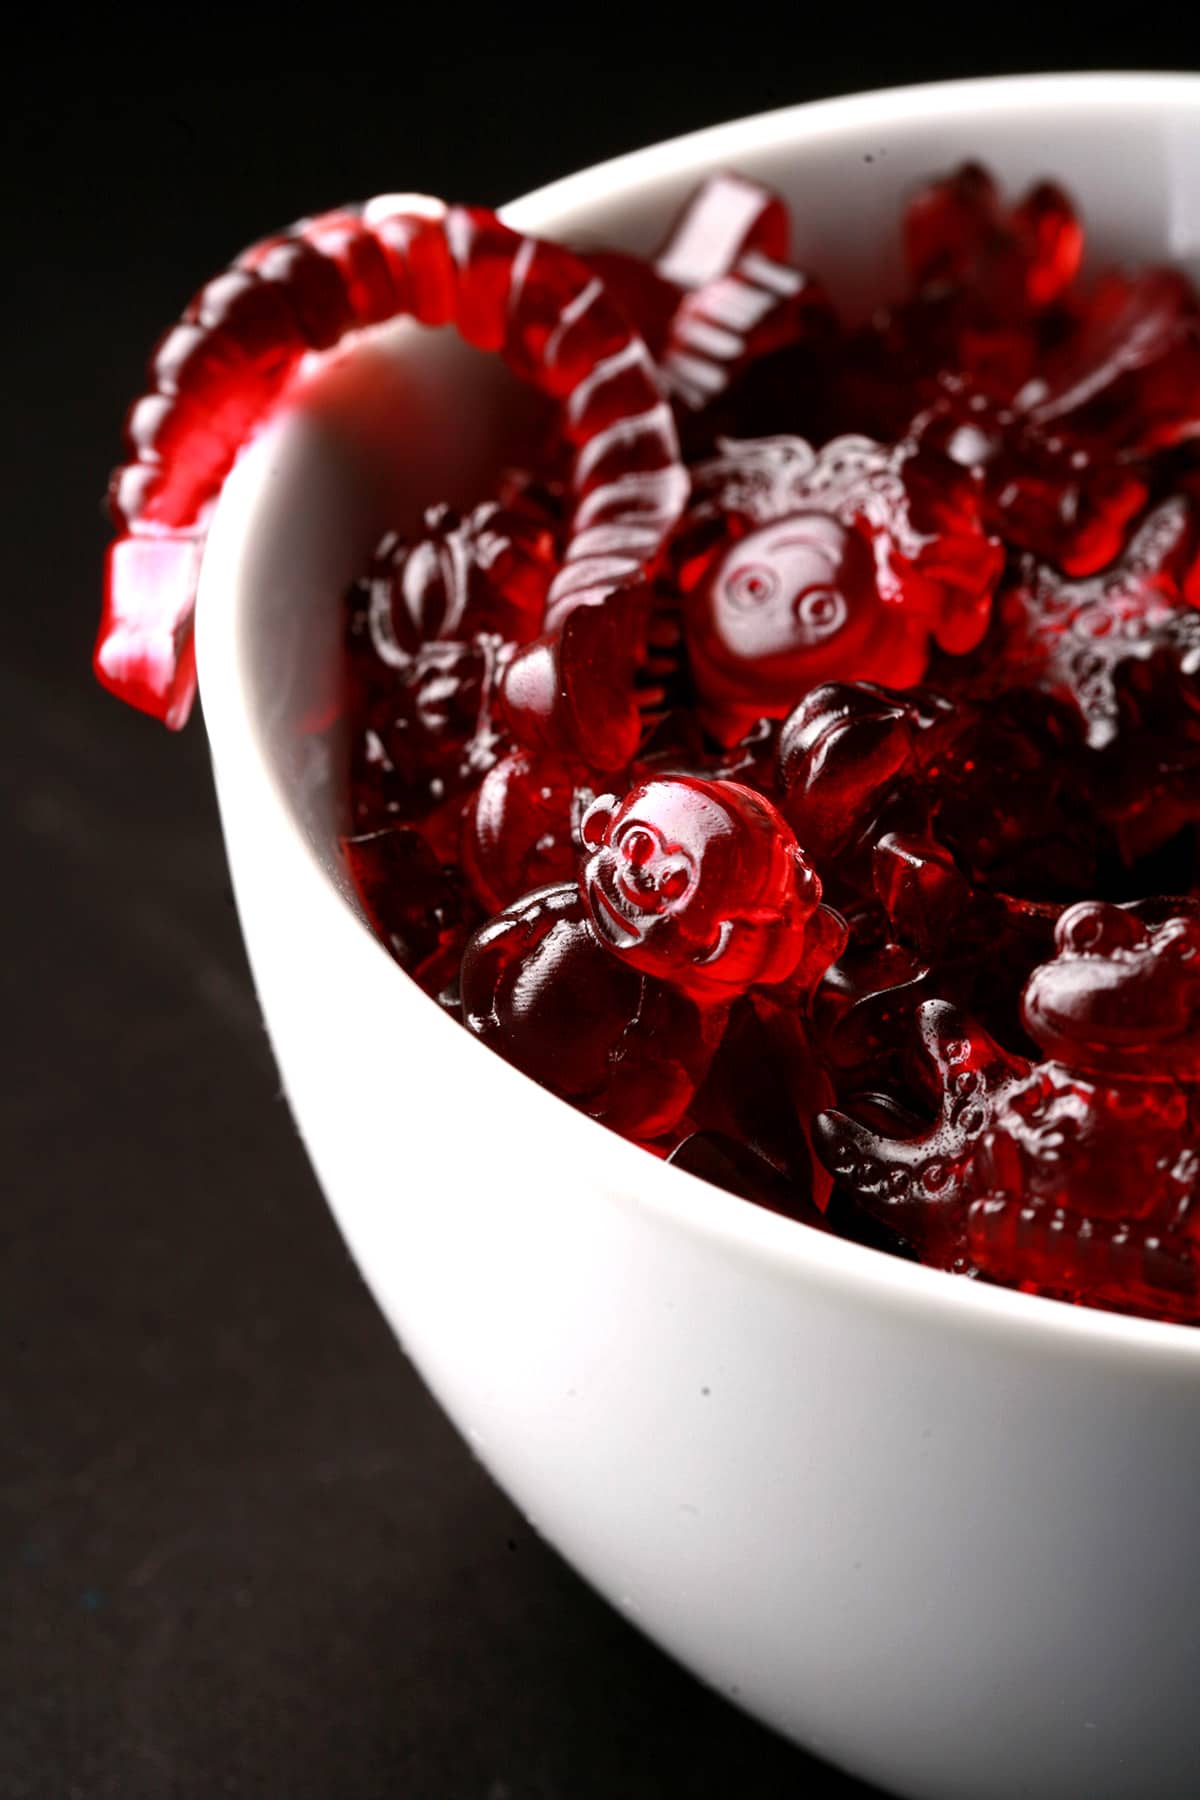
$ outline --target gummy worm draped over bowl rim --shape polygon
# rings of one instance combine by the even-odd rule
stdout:
[[[109,508],[120,533],[107,554],[104,605],[93,665],[100,681],[120,697],[178,730],[189,715],[196,687],[193,622],[201,559],[212,509],[239,450],[268,416],[305,354],[330,349],[350,332],[406,316],[426,326],[453,325],[467,344],[500,355],[516,375],[559,403],[561,432],[574,451],[571,486],[574,504],[564,559],[549,591],[544,628],[554,632],[577,606],[597,604],[638,579],[680,515],[690,490],[673,418],[648,349],[592,271],[565,247],[515,232],[485,209],[451,206],[426,196],[394,195],[326,213],[255,243],[199,292],[153,353],[150,389],[130,410],[126,429],[131,458],[112,477]]]

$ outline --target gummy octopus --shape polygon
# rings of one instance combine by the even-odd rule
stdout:
[[[386,534],[348,596],[341,708],[306,723],[349,740],[350,778],[342,852],[365,917],[395,959],[477,1040],[583,1113],[750,1203],[934,1267],[1060,1299],[1200,1325],[1200,299],[1182,271],[1156,268],[1083,279],[1084,231],[1068,196],[1046,181],[1013,200],[971,163],[916,192],[900,221],[907,288],[860,326],[843,322],[822,283],[792,261],[790,213],[780,197],[732,171],[701,184],[652,258],[528,239],[485,211],[395,195],[307,220],[254,246],[202,290],[158,347],[110,495],[116,526],[96,662],[102,682],[177,727],[194,694],[192,619],[206,529],[229,468],[314,355],[396,316],[457,329],[548,400],[543,446],[463,513],[430,501],[416,535]]]

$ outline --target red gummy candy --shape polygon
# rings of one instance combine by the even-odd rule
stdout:
[[[967,1253],[974,1267],[992,1280],[1051,1297],[1194,1325],[1200,1311],[1200,1257],[1191,1238],[1140,1221],[1096,1219],[1039,1202],[999,1194],[973,1202],[968,1214]]]
[[[1131,523],[1148,499],[1148,482],[1138,468],[1101,445],[1087,446],[1073,436],[1037,425],[1013,404],[998,406],[972,384],[946,380],[935,402],[911,424],[913,438],[941,451],[977,479],[985,525],[1012,547],[1026,549],[1072,576],[1088,575],[1107,566],[1123,552]]]
[[[982,530],[974,484],[937,454],[908,444],[889,450],[862,438],[837,438],[818,453],[799,437],[726,444],[721,457],[695,471],[694,501],[668,554],[687,603],[684,615],[690,661],[709,724],[722,737],[737,736],[761,713],[783,716],[808,689],[826,680],[865,679],[903,687],[922,677],[932,637],[951,654],[973,649],[986,629],[1003,553]]]
[[[1075,279],[1082,258],[1083,232],[1068,198],[1053,182],[1038,182],[1017,205],[1006,209],[992,176],[978,164],[969,163],[917,193],[906,210],[903,229],[906,258],[914,287],[968,289],[973,302],[1006,317],[1042,309],[1061,297]]]
[[[696,192],[656,262],[657,275],[683,290],[661,347],[661,370],[667,390],[687,407],[701,409],[720,396],[747,362],[812,336],[826,336],[832,319],[827,297],[818,285],[786,262],[790,229],[785,203],[768,189],[726,173],[710,179]]]
[[[468,943],[462,962],[461,991],[465,1024],[481,1040],[554,1093],[617,1130],[637,1139],[655,1139],[681,1119],[718,1043],[725,1016],[722,1007],[700,1007],[675,985],[658,981],[615,956],[598,940],[577,887],[573,883],[535,890],[479,929]]]
[[[501,758],[482,778],[464,812],[461,857],[463,868],[479,901],[494,914],[533,889],[573,878],[578,858],[576,838],[581,818],[595,796],[587,770],[518,749]]]
[[[1101,280],[1082,307],[1078,329],[1051,355],[1015,400],[1036,427],[1064,432],[1085,444],[1105,444],[1127,458],[1192,438],[1200,431],[1200,299],[1188,278],[1177,269],[1149,269],[1134,275],[1112,274]]]
[[[433,834],[437,849],[449,857],[457,849],[457,811],[446,815],[446,803],[460,802],[468,789],[496,762],[503,747],[496,719],[497,683],[507,650],[496,637],[482,633],[469,643],[432,641],[422,646],[373,698],[355,750],[352,775],[358,821],[377,824],[389,819],[421,820],[425,836]]]
[[[1026,1028],[1047,1056],[1108,1081],[1130,1076],[1143,1083],[1200,1082],[1200,900],[1182,897],[1157,901],[1151,909],[1085,900],[1069,908],[1058,921],[1055,937],[1057,954],[1033,973],[1024,991],[1023,1014]]]
[[[836,956],[845,938],[843,921],[820,906],[821,884],[787,825],[768,799],[737,783],[679,776],[642,783],[621,799],[601,795],[584,814],[580,835],[590,854],[580,882],[589,914],[600,938],[624,962],[706,999],[728,998],[752,985],[773,985],[787,981],[809,989]]]
[[[427,642],[442,639],[463,640],[486,630],[518,644],[539,629],[550,584],[557,565],[554,536],[547,524],[538,524],[530,514],[486,502],[464,519],[448,506],[431,507],[425,514],[426,536],[411,544],[390,532],[378,546],[367,585],[369,627],[375,651],[389,664],[402,667]]]
[[[1190,683],[1200,674],[1200,605],[1193,603],[1198,525],[1193,507],[1177,494],[1156,507],[1141,523],[1121,558],[1104,571],[1085,579],[1069,581],[1047,566],[1024,558],[1017,581],[1002,597],[999,608],[1003,641],[995,667],[995,686],[1036,685],[1078,710],[1090,747],[1101,750],[1117,741],[1121,730],[1120,687],[1127,673],[1137,665],[1165,659]]]
[[[825,1111],[816,1122],[817,1150],[834,1179],[853,1188],[865,1206],[920,1249],[923,1257],[948,1268],[962,1262],[965,1215],[964,1201],[975,1148],[1005,1095],[1030,1072],[1030,1062],[1010,1055],[981,1028],[947,1002],[931,1000],[920,1006],[918,1017],[925,1055],[934,1077],[940,1114],[934,1126],[912,1138],[896,1138],[835,1110]]]
[[[1200,1143],[1184,1091],[1172,1083],[1091,1081],[1057,1060],[1038,1064],[1003,1096],[980,1139],[969,1186],[973,1196],[1003,1195],[1064,1209],[1081,1217],[1135,1220],[1156,1219],[1165,1230],[1185,1213],[1200,1186]]]
[[[648,589],[630,588],[610,597],[604,606],[581,606],[567,616],[561,626],[519,649],[504,670],[501,691],[503,714],[508,728],[520,744],[534,751],[574,759],[606,772],[623,768],[633,759],[661,690],[652,677],[653,596]]]
[[[902,791],[919,779],[946,739],[955,712],[948,701],[915,689],[905,693],[861,681],[826,683],[813,689],[786,719],[779,735],[779,775],[784,794],[783,811],[808,852],[817,857],[840,857],[865,837],[879,838],[883,813]],[[918,740],[927,734],[935,741],[918,751]]]
[[[199,558],[212,507],[238,452],[275,405],[308,350],[328,348],[343,331],[406,315],[426,325],[453,324],[468,344],[503,356],[514,373],[560,404],[561,435],[574,453],[571,483],[574,506],[563,557],[548,595],[548,622],[556,625],[577,605],[598,603],[641,575],[680,512],[688,489],[676,431],[646,348],[593,273],[562,247],[519,236],[486,211],[418,197],[382,198],[363,208],[342,208],[257,245],[201,290],[154,357],[150,391],[130,415],[130,460],[112,479],[111,510],[123,537],[110,555],[95,671],[116,693],[178,726],[187,718],[194,691],[191,632]],[[151,556],[123,550],[129,537],[172,546]]]
[[[467,911],[461,886],[453,871],[441,865],[422,835],[406,826],[395,826],[339,840],[354,883],[376,935],[387,945],[397,960],[428,993],[437,993],[456,973],[467,934]]]

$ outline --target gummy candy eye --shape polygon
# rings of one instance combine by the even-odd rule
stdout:
[[[1107,955],[1120,949],[1131,948],[1145,939],[1145,928],[1134,916],[1111,904],[1088,901],[1072,906],[1060,919],[1056,934],[1059,950],[1076,955]]]
[[[848,610],[844,597],[834,588],[813,588],[801,595],[796,603],[796,616],[809,639],[824,639],[833,635],[846,621]]]
[[[664,872],[660,882],[660,891],[667,900],[672,901],[679,899],[686,893],[690,883],[689,869],[683,863],[675,863]]]
[[[753,610],[767,605],[779,592],[779,580],[774,571],[764,564],[746,564],[731,572],[726,583],[726,597],[732,605],[740,609]]]
[[[653,857],[656,847],[654,837],[642,827],[634,827],[623,835],[620,841],[621,854],[627,862],[636,868],[641,868]]]
[[[1200,924],[1191,919],[1172,919],[1157,932],[1156,948],[1172,956],[1179,962],[1190,962],[1200,957]]]

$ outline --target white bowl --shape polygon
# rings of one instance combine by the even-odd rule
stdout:
[[[374,1294],[429,1386],[496,1479],[583,1576],[699,1676],[811,1750],[906,1796],[1188,1796],[1200,1791],[1200,1333],[984,1288],[811,1232],[673,1170],[575,1113],[475,1043],[401,974],[361,922],[334,853],[331,771],[296,732],[336,661],[338,597],[387,521],[450,492],[479,496],[508,436],[512,383],[441,334],[400,326],[358,341],[244,454],[220,499],[205,564],[199,616],[200,680],[233,879],[257,987],[293,1111],[330,1205]],[[799,256],[859,300],[891,276],[899,198],[921,175],[979,156],[1013,184],[1052,172],[1081,199],[1096,255],[1187,260],[1200,248],[1200,79],[1092,75],[992,80],[853,97],[774,113],[653,148],[556,184],[508,208],[511,223],[543,233],[649,248],[697,179],[733,167],[782,189],[794,207]]]

